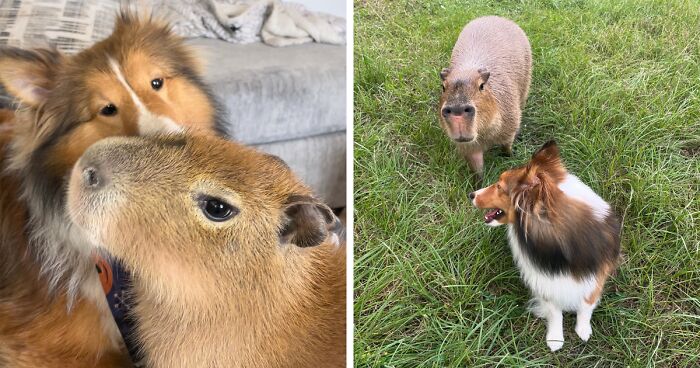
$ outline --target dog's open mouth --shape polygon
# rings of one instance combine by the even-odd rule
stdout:
[[[488,210],[484,216],[484,219],[485,223],[489,223],[493,221],[494,220],[500,219],[506,213],[502,210],[497,208],[496,209],[492,209]]]

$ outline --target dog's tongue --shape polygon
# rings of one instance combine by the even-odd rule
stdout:
[[[485,223],[489,223],[495,219],[495,217],[497,217],[500,211],[500,209],[491,209],[493,210],[489,210],[484,216],[484,219]]]

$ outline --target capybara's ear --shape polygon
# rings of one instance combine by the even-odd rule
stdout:
[[[443,68],[440,73],[441,80],[444,81],[445,81],[450,72],[450,68]]]
[[[11,95],[19,99],[23,104],[35,107],[44,102],[50,90],[54,87],[56,72],[62,61],[62,56],[58,51],[45,49],[25,50],[12,47],[2,47],[0,51],[0,81]]]
[[[485,68],[481,68],[477,70],[480,75],[482,84],[483,83],[486,83],[488,80],[490,76],[490,72],[486,69]]]
[[[282,244],[289,243],[294,244],[300,247],[310,247],[322,244],[326,239],[329,234],[336,234],[340,239],[342,236],[342,225],[340,221],[328,206],[314,198],[306,195],[290,195],[285,204],[285,217],[282,228],[280,232],[280,240]]]

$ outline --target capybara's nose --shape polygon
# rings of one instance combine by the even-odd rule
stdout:
[[[468,194],[469,199],[472,200],[475,198],[475,192],[472,192]]]
[[[88,188],[95,189],[100,186],[102,181],[99,176],[97,170],[93,167],[88,167],[83,169],[82,173],[83,181],[84,185]]]
[[[96,190],[103,188],[106,184],[108,178],[99,170],[97,166],[93,165],[88,165],[83,168],[82,172],[82,176],[83,184],[87,189]]]
[[[473,116],[475,112],[474,106],[467,104],[460,104],[454,105],[444,106],[442,110],[443,117],[449,117],[450,115],[455,116]]]

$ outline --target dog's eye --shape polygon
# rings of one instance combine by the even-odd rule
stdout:
[[[157,91],[161,89],[164,83],[164,80],[161,78],[156,78],[151,81],[151,87],[155,90]]]
[[[200,207],[202,211],[207,218],[212,221],[218,222],[222,222],[227,220],[233,217],[239,213],[239,211],[237,208],[230,205],[219,199],[210,197],[208,198],[203,198],[200,202]]]
[[[479,86],[479,90],[482,91],[484,90],[484,83],[481,83]]]
[[[111,116],[116,115],[116,114],[118,110],[116,106],[110,103],[105,106],[100,110],[100,114],[104,115],[105,116]]]
[[[501,190],[501,188],[500,184],[497,184],[496,186],[498,190]]]

